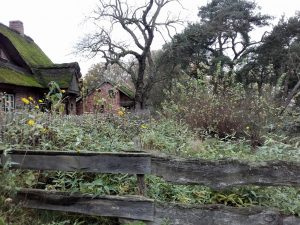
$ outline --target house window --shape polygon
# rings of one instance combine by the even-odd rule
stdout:
[[[115,98],[116,94],[115,90],[111,89],[109,90],[108,91],[109,97],[111,98]]]
[[[100,113],[104,113],[104,106],[103,103],[100,107]]]
[[[3,94],[1,98],[1,104],[0,104],[3,111],[8,111],[6,112],[13,111],[15,108],[15,98],[14,94]]]
[[[7,60],[8,60],[8,58],[2,49],[0,47],[0,58]]]

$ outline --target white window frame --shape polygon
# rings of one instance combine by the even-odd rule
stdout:
[[[8,60],[8,58],[5,53],[3,49],[0,48],[0,58],[7,60]]]
[[[15,108],[15,95],[13,94],[9,94],[5,93],[2,98],[2,110],[8,112],[10,112],[14,110]]]

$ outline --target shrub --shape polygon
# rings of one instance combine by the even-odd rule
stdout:
[[[187,125],[183,123],[179,123],[173,120],[169,119],[162,119],[158,121],[154,120],[147,124],[147,126],[140,135],[142,140],[143,148],[147,150],[147,149],[163,151],[163,152],[172,154],[181,155],[183,153],[188,151],[191,147],[190,143],[194,140],[194,134],[190,131]]]
[[[213,88],[199,80],[189,80],[185,85],[179,83],[175,84],[175,88],[169,94],[169,99],[163,105],[163,114],[167,117],[176,118],[177,122],[183,120],[193,129],[197,131],[201,134],[215,136],[219,138],[245,138],[250,141],[252,146],[256,146],[261,145],[263,141],[262,137],[265,126],[276,118],[276,107],[268,98],[260,96],[254,93],[247,93],[238,83],[233,87],[228,87],[221,92],[214,93]]]
[[[9,145],[15,148],[49,150],[68,150],[105,151],[133,150],[134,146],[133,139],[138,136],[143,129],[144,124],[146,124],[146,120],[137,116],[127,115],[120,117],[116,115],[93,115],[71,116],[44,113],[29,111],[25,111],[12,114],[5,114],[5,123],[2,127],[0,141],[4,144]]]

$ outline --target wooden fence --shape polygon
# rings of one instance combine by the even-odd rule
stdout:
[[[157,225],[167,220],[169,224],[226,225],[270,224],[275,225],[300,225],[300,219],[292,216],[284,216],[275,210],[260,207],[242,208],[236,208],[220,205],[190,206],[158,203],[143,196],[145,191],[144,175],[149,174],[161,177],[167,181],[176,184],[199,184],[208,186],[215,189],[222,189],[236,186],[247,185],[276,186],[289,186],[300,187],[300,164],[295,162],[274,161],[257,163],[256,164],[243,162],[236,160],[220,160],[216,161],[202,160],[186,160],[152,155],[144,153],[127,152],[121,153],[85,153],[54,151],[29,151],[16,150],[7,152],[0,152],[1,159],[0,165],[5,166],[8,162],[11,169],[50,170],[91,172],[96,173],[108,173],[117,174],[121,173],[137,175],[137,185],[141,196],[94,196],[90,195],[30,189],[22,189],[17,193],[15,200],[21,203],[24,207],[81,213],[89,215],[107,216],[146,221],[150,224]]]

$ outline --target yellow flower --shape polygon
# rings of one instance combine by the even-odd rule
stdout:
[[[35,121],[31,119],[30,118],[27,122],[28,125],[30,126],[34,126],[35,125]]]
[[[39,106],[37,105],[33,108],[38,109],[39,109]]]
[[[144,124],[142,124],[141,127],[142,129],[146,129],[148,127]]]
[[[124,116],[125,114],[125,112],[121,110],[120,110],[117,112],[120,117]]]
[[[32,97],[28,97],[29,100],[32,101],[33,101],[33,98]]]
[[[124,108],[119,108],[118,112],[116,113],[121,117],[125,115],[125,113],[126,113]]]
[[[248,130],[251,128],[248,126],[245,128]]]
[[[39,99],[38,101],[39,103],[43,103],[43,100]]]
[[[21,99],[24,104],[28,105],[30,102],[27,98],[23,98]]]
[[[61,93],[65,93],[65,90],[61,90]]]

